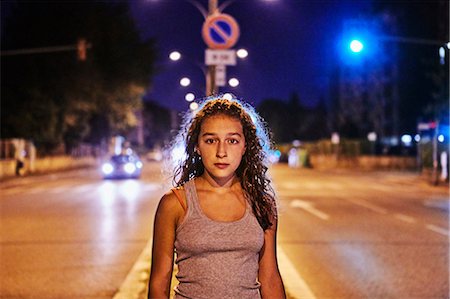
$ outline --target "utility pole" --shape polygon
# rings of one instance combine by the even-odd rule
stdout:
[[[215,73],[216,69],[215,65],[210,65],[207,67],[206,78],[206,96],[211,96],[209,95],[217,94],[218,90],[218,89],[215,83]],[[208,5],[208,16],[210,16],[216,14],[218,10],[218,0],[209,0]]]

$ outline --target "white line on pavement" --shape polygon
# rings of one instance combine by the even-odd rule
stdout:
[[[91,189],[93,187],[90,185],[82,185],[77,187],[76,187],[71,190],[72,193],[82,193],[87,191]]]
[[[446,229],[430,224],[428,224],[427,223],[426,228],[430,230],[444,235],[449,236],[449,231],[445,230]]]
[[[314,215],[315,216],[320,218],[324,220],[328,220],[329,219],[329,215],[326,214],[313,207],[311,202],[295,199],[296,200],[292,200],[290,204],[291,207],[301,208],[306,211]]]
[[[50,193],[55,194],[61,193],[67,190],[67,187],[58,187],[54,189],[51,189]]]
[[[387,212],[386,210],[382,208],[367,202],[361,199],[360,200],[356,200],[345,198],[344,199],[352,203],[357,205],[362,206],[375,212],[382,214],[387,214]]]
[[[282,248],[278,245],[277,252],[278,262],[280,270],[284,285],[290,296],[299,299],[314,299],[316,298],[306,283],[299,274],[287,256]]]
[[[145,298],[149,276],[149,271],[151,263],[151,255],[152,239],[150,238],[140,255],[117,292],[112,299],[136,299]],[[316,299],[316,298],[306,283],[299,274],[285,253],[281,246],[278,246],[277,253],[279,267],[285,287],[290,296],[297,299]],[[174,269],[172,280],[172,286],[176,284],[176,280],[175,275],[177,271],[175,267]],[[171,299],[173,296],[173,286],[171,292]]]
[[[147,243],[144,249],[140,255],[120,287],[118,292],[114,295],[113,299],[136,299],[143,298],[147,289],[147,285],[149,277],[149,272],[151,261],[151,255],[152,239],[150,238]]]
[[[29,191],[28,190],[28,194],[37,194],[45,191],[45,188],[41,187],[37,187],[39,188],[34,188]]]
[[[395,215],[394,213],[394,217],[402,221],[409,223],[414,223],[418,221],[413,217],[405,215],[400,213],[396,213]]]

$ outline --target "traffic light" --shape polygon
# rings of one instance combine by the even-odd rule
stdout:
[[[353,39],[349,44],[349,47],[351,51],[355,53],[359,53],[363,51],[364,47],[364,43],[361,41],[357,39]]]
[[[368,61],[378,61],[386,59],[379,50],[379,44],[377,36],[379,36],[379,27],[378,22],[359,18],[355,19],[344,20],[342,34],[338,42],[339,48],[339,54],[341,58],[341,61],[344,65],[357,67],[358,66],[362,66]]]
[[[87,57],[87,43],[86,39],[81,38],[78,40],[77,47],[77,57],[79,61],[85,61]]]

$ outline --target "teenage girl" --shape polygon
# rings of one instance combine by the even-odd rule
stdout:
[[[220,96],[207,99],[195,114],[188,114],[178,138],[185,147],[185,156],[176,169],[174,179],[176,187],[162,197],[156,212],[154,225],[152,262],[148,298],[169,298],[174,259],[178,267],[177,279],[179,283],[175,288],[175,298],[221,298],[239,299],[244,298],[282,298],[286,297],[276,258],[277,211],[274,194],[267,176],[266,151],[271,145],[266,128],[252,107],[234,98]]]

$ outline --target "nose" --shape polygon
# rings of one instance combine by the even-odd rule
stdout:
[[[225,143],[223,142],[219,142],[218,145],[216,155],[216,157],[221,158],[223,158],[227,156],[226,147]]]

